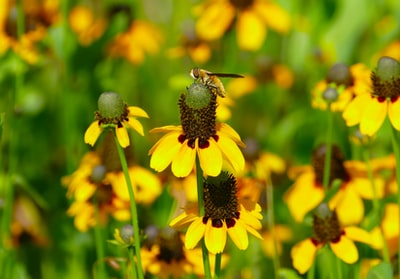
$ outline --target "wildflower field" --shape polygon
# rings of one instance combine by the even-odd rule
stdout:
[[[74,278],[167,278],[382,279],[399,278],[400,126],[400,1],[318,0],[116,0],[1,0],[0,9],[0,278]]]

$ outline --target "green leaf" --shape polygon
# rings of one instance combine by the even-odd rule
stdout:
[[[278,278],[281,279],[301,279],[301,278],[297,273],[297,272],[291,269],[287,269],[283,268],[278,271]]]
[[[377,265],[371,268],[367,275],[366,279],[378,279],[393,278],[393,270],[391,264],[386,262],[382,262]]]

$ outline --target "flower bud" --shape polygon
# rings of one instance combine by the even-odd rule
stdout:
[[[337,100],[339,94],[338,93],[337,89],[333,87],[329,86],[324,90],[324,91],[322,95],[325,101],[326,100],[328,102],[333,102]]]
[[[99,112],[103,118],[109,119],[110,118],[118,118],[125,113],[125,104],[123,100],[120,95],[114,92],[106,92],[101,94],[98,100],[98,106]]]
[[[211,99],[211,94],[209,89],[203,84],[194,82],[190,86],[187,90],[186,98],[186,102],[189,107],[193,109],[199,109],[205,107],[210,103]]]
[[[330,83],[334,83],[337,85],[341,85],[350,86],[353,82],[353,78],[349,68],[347,65],[341,63],[337,63],[331,67],[326,78],[327,82]]]
[[[385,56],[384,56],[379,59],[377,68],[376,73],[379,78],[383,81],[389,81],[395,78],[399,78],[400,76],[400,63],[396,60],[393,58]]]

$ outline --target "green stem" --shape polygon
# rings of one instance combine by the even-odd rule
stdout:
[[[392,126],[391,125],[392,137],[392,145],[395,157],[396,163],[395,174],[396,172],[396,181],[398,186],[397,197],[397,203],[399,206],[400,202],[400,149],[397,134],[397,130]],[[398,270],[400,270],[400,257],[397,257]],[[398,255],[400,252],[400,241],[398,241]],[[399,217],[400,215],[400,206],[399,208]],[[397,221],[400,223],[400,220]]]
[[[343,277],[342,271],[342,267],[341,260],[339,258],[334,255],[336,263],[336,269],[337,273],[336,276],[337,274],[336,278],[338,279],[342,279]]]
[[[196,174],[197,184],[198,204],[199,216],[204,216],[205,212],[204,203],[203,180],[203,174],[198,157],[196,155]],[[207,249],[205,245],[204,238],[201,240],[202,250],[203,264],[204,268],[205,276],[207,279],[211,279],[211,273],[208,250]]]
[[[113,133],[119,156],[122,168],[125,178],[128,189],[130,199],[131,219],[134,232],[135,251],[137,263],[137,270],[139,279],[143,279],[144,277],[142,267],[140,251],[140,240],[139,229],[137,209],[134,193],[129,173],[127,161],[123,149],[119,144],[118,140],[115,133],[115,129],[113,129]]]
[[[136,278],[137,278],[137,271],[135,263],[134,254],[134,248],[132,247],[128,247],[129,255],[131,263],[132,277],[133,279]]]
[[[222,253],[217,253],[215,256],[215,262],[214,275],[214,279],[218,279],[222,277],[220,277],[221,267],[221,261]]]
[[[267,221],[267,225],[269,229],[271,236],[273,240],[274,251],[273,258],[273,262],[275,278],[277,279],[279,278],[278,274],[280,269],[279,252],[278,252],[276,235],[275,230],[274,208],[273,186],[272,182],[269,178],[269,180],[266,184],[266,191],[267,211],[266,215]]]
[[[369,149],[365,148],[364,147],[363,153],[363,157],[365,164],[366,162],[367,170],[367,174],[369,179],[371,183],[373,197],[372,201],[373,205],[373,210],[375,215],[380,217],[380,206],[377,195],[376,190],[375,182],[370,162],[370,154]],[[383,232],[381,227],[379,225],[379,228],[380,234],[382,238],[383,248],[383,257],[385,262],[390,262],[390,260],[388,248],[387,243],[384,237]]]
[[[323,184],[324,192],[327,193],[329,185],[330,177],[331,160],[332,146],[332,137],[333,117],[333,113],[331,110],[331,105],[332,104],[328,103],[328,112],[327,127],[327,131],[325,145],[326,143],[326,149],[324,165],[324,169]]]
[[[102,230],[100,225],[99,208],[98,202],[97,199],[97,195],[94,195],[94,200],[95,214],[96,224],[94,228],[95,240],[97,259],[99,274],[95,274],[100,276],[93,276],[96,278],[105,278],[107,277],[104,260],[105,256],[104,248],[103,243]]]
[[[314,279],[315,277],[315,260],[314,262],[311,266],[308,272],[307,273],[307,277],[305,278],[310,279]]]

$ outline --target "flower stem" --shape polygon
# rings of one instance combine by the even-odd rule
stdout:
[[[102,233],[100,224],[99,209],[98,203],[97,200],[97,195],[94,195],[94,200],[95,214],[96,224],[94,228],[95,239],[96,251],[97,255],[98,271],[96,274],[95,278],[105,278],[107,277],[104,260],[105,256]]]
[[[330,179],[331,158],[332,148],[332,137],[333,117],[333,113],[331,110],[331,105],[332,104],[328,103],[328,112],[327,127],[327,131],[325,145],[326,143],[326,149],[324,165],[324,169],[323,184],[324,192],[327,193]]]
[[[369,179],[371,183],[373,198],[372,200],[374,213],[378,216],[380,216],[380,206],[377,195],[376,190],[375,182],[372,171],[370,161],[370,153],[368,148],[364,148],[363,153],[363,157],[365,164],[366,162],[367,170],[367,174]],[[383,247],[383,257],[385,262],[390,262],[390,260],[387,243],[384,237],[383,232],[381,226],[379,226],[379,231],[381,235],[382,239]]]
[[[203,173],[200,164],[199,160],[196,156],[196,174],[197,186],[198,202],[199,216],[204,216],[205,211],[204,206],[204,202],[203,181]],[[204,270],[205,276],[207,279],[211,279],[210,263],[209,260],[208,251],[205,245],[204,238],[203,238],[201,242],[202,246],[202,253]],[[215,269],[217,268],[216,266]]]
[[[218,279],[222,277],[220,277],[221,265],[221,261],[222,253],[217,253],[215,257],[215,262],[214,275],[214,279]]]
[[[116,136],[115,129],[113,129],[113,133],[119,156],[122,168],[125,178],[128,189],[130,199],[131,219],[134,232],[135,251],[137,264],[137,271],[139,279],[143,279],[144,278],[141,261],[140,248],[140,241],[139,228],[137,210],[135,198],[131,180],[129,174],[127,161],[122,147],[119,144],[118,140]],[[132,266],[134,263],[132,261]]]
[[[132,278],[137,278],[137,271],[136,267],[134,263],[135,263],[134,255],[135,251],[134,253],[134,248],[132,247],[128,247],[129,255],[131,262],[131,268],[132,274]]]
[[[395,157],[396,163],[395,174],[396,172],[396,181],[398,186],[397,197],[397,204],[400,204],[400,149],[398,139],[397,130],[392,126],[391,125],[392,137],[392,145]],[[397,257],[398,270],[400,270],[400,257]],[[400,241],[398,241],[398,255],[400,252]],[[399,210],[400,212],[400,208],[399,206]],[[399,211],[399,215],[400,217],[400,213]]]
[[[266,190],[267,212],[267,217],[266,215],[267,221],[267,225],[269,229],[273,242],[274,251],[273,258],[273,262],[275,278],[278,279],[279,277],[278,275],[280,268],[279,254],[278,252],[276,235],[275,230],[274,208],[273,186],[272,182],[269,178],[268,180],[269,180],[266,184]]]

